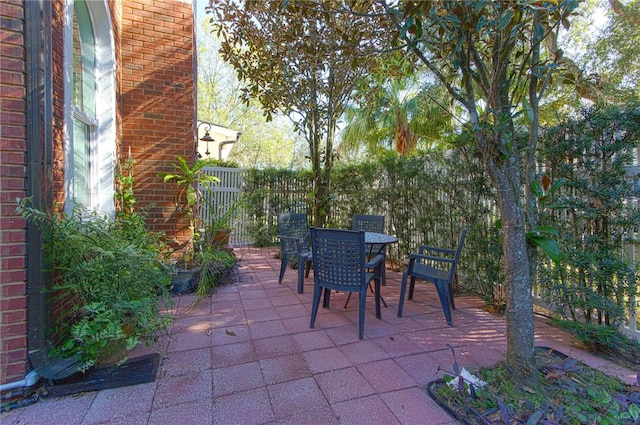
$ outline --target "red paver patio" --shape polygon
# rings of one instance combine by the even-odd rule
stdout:
[[[483,302],[471,297],[457,297],[452,327],[447,326],[433,285],[418,284],[413,301],[405,302],[404,318],[396,318],[401,274],[388,270],[382,293],[389,307],[382,307],[382,320],[375,319],[372,296],[368,298],[364,340],[358,340],[357,299],[352,297],[348,307],[344,308],[346,294],[332,294],[331,308],[319,310],[314,330],[309,328],[313,280],[311,276],[305,281],[305,294],[297,294],[297,273],[288,269],[282,286],[277,283],[280,262],[275,257],[278,248],[235,248],[240,261],[237,283],[219,288],[211,298],[205,300],[195,309],[189,309],[193,296],[176,296],[176,319],[155,382],[52,399],[42,399],[32,405],[4,413],[0,417],[2,425],[17,424],[208,424],[283,424],[457,424],[421,388],[452,367],[452,356],[445,343],[454,346],[459,367],[473,368],[492,365],[505,356],[506,341],[504,320],[479,309]],[[536,317],[536,343],[568,354],[631,383],[635,381],[636,371],[626,370],[575,348],[569,334],[547,325],[543,317]],[[139,349],[138,354],[147,354],[149,349]]]

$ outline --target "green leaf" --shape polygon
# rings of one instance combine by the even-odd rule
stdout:
[[[635,403],[629,406],[629,408],[628,412],[636,423],[637,422],[640,418],[640,408],[637,403],[636,405]]]
[[[558,236],[559,232],[558,231],[555,227],[549,226],[539,226],[533,230],[533,232],[541,234],[551,235],[554,236]]]
[[[540,182],[536,180],[532,181],[531,186],[532,191],[537,198],[540,198],[544,196],[544,191]]]
[[[533,243],[537,246],[542,249],[545,254],[551,258],[554,262],[558,263],[562,261],[563,257],[562,253],[555,240],[546,236],[541,236],[536,234],[532,232],[527,232],[527,240]]]
[[[536,411],[536,412],[530,416],[526,423],[526,425],[534,425],[538,423],[543,417],[545,414],[545,410]]]
[[[559,190],[561,186],[562,186],[566,183],[567,179],[565,178],[561,178],[557,180],[548,188],[547,194],[552,194],[558,190]]]
[[[501,15],[499,21],[499,25],[501,30],[504,31],[511,21],[512,20],[515,13],[513,9],[506,9]]]

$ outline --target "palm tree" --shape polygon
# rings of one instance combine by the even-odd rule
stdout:
[[[415,77],[396,79],[380,87],[374,92],[370,103],[347,108],[344,117],[347,124],[341,133],[340,151],[346,153],[355,152],[363,146],[370,153],[380,149],[395,149],[401,156],[410,152],[420,145],[425,148],[440,143],[445,135],[453,130],[453,116],[449,111],[449,100],[445,100],[444,92],[439,85],[426,85],[421,88]],[[432,99],[428,103],[423,99]]]

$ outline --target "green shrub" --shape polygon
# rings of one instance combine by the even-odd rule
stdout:
[[[144,219],[138,215],[125,215],[115,219],[97,215],[79,207],[74,208],[72,214],[52,215],[30,207],[28,200],[18,200],[18,211],[28,220],[34,223],[42,232],[46,267],[52,278],[47,287],[52,294],[54,308],[60,309],[56,322],[47,332],[51,348],[49,355],[63,357],[77,357],[82,371],[88,369],[113,346],[121,346],[125,352],[142,342],[149,344],[161,336],[172,318],[162,308],[172,303],[169,294],[171,271],[162,260],[164,247],[158,236],[147,232],[144,226]]]

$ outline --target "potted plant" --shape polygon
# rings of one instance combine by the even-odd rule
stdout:
[[[175,171],[159,174],[164,182],[174,182],[178,188],[178,201],[181,205],[181,209],[189,219],[190,236],[175,267],[174,276],[172,282],[172,292],[183,293],[195,291],[196,297],[195,305],[212,291],[219,283],[227,280],[231,272],[235,267],[236,260],[234,255],[220,249],[221,245],[208,240],[209,235],[215,236],[218,231],[226,231],[228,236],[236,207],[227,208],[222,214],[213,214],[214,220],[206,224],[206,229],[203,236],[203,225],[201,217],[202,206],[207,200],[203,191],[210,190],[211,185],[220,181],[217,177],[206,174],[204,168],[208,165],[207,161],[197,160],[190,167],[183,157],[178,156],[176,162],[171,165]]]
[[[205,232],[203,240],[204,245],[224,248],[229,246],[230,239],[230,235],[232,231],[238,209],[240,204],[236,201],[226,205],[213,205],[213,202],[206,200],[210,212],[209,219],[205,226]]]
[[[177,162],[170,165],[176,170],[172,172],[160,173],[159,175],[165,183],[174,181],[178,189],[178,203],[181,204],[182,210],[189,220],[189,224],[190,236],[188,240],[182,256],[184,261],[187,265],[192,264],[193,258],[200,233],[201,226],[200,211],[203,204],[203,196],[202,189],[208,189],[210,184],[220,182],[217,177],[209,175],[203,172],[207,162],[197,160],[190,166],[182,156],[177,156]]]
[[[115,351],[122,363],[126,358],[126,353],[142,341],[149,345],[163,335],[172,318],[165,312],[171,303],[169,295],[171,272],[162,260],[164,246],[159,236],[146,231],[144,217],[135,213],[118,215],[114,218],[99,215],[76,206],[71,214],[48,214],[30,206],[29,201],[23,199],[18,202],[18,212],[41,229],[46,264],[51,277],[49,285],[53,301],[51,305],[55,320],[48,332],[48,338],[51,342],[50,358],[74,358],[78,370],[84,371],[103,358],[112,357]]]

